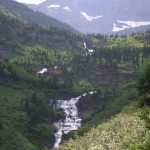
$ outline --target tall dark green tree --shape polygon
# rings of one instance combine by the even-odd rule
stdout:
[[[137,87],[139,91],[140,96],[142,97],[143,103],[145,105],[150,106],[150,64],[149,64],[146,69],[142,77],[138,80],[138,84]]]

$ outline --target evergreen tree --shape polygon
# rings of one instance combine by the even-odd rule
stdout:
[[[150,106],[150,65],[148,65],[145,71],[143,76],[138,80],[138,84],[137,87],[139,91],[140,96],[142,96],[143,104]]]

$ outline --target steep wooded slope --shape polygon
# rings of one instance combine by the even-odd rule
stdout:
[[[80,43],[81,38],[75,34],[71,32],[65,30],[61,30],[57,28],[55,28],[45,29],[37,25],[34,25],[22,22],[19,20],[9,15],[4,14],[6,13],[1,12],[0,15],[0,43],[1,43],[0,47],[1,55],[9,55],[16,52],[16,53],[20,53],[22,52],[21,49],[23,49],[22,45],[34,45],[39,44],[37,45],[42,45],[46,46],[50,48],[54,48],[56,50],[62,50],[67,48],[71,50],[78,50]]]
[[[15,1],[11,0],[1,0],[0,3],[1,7],[1,11],[3,10],[5,13],[9,13],[8,14],[13,16],[25,22],[36,24],[40,25],[47,28],[51,27],[56,28],[54,27],[61,29],[69,31],[76,33],[78,32],[70,26],[57,20],[57,19],[50,17],[42,13],[38,12],[36,12],[32,10],[26,6]]]

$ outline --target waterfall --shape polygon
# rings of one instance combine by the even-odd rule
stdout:
[[[78,112],[76,104],[77,104],[79,100],[82,96],[86,96],[88,94],[93,94],[97,92],[95,91],[90,91],[89,93],[85,93],[82,95],[75,98],[71,98],[70,100],[57,100],[57,103],[56,108],[62,108],[66,115],[66,117],[64,121],[60,120],[59,121],[54,123],[54,125],[57,129],[58,130],[55,134],[55,141],[54,148],[58,148],[60,143],[61,143],[63,134],[67,134],[71,131],[73,130],[77,130],[81,125],[81,123],[82,119],[78,117]]]
[[[86,43],[84,41],[84,49],[88,48],[87,47]]]

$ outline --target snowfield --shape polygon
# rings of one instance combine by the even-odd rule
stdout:
[[[93,17],[95,16],[90,16],[85,12],[80,11],[80,13],[87,19],[85,20],[92,21],[96,19],[98,19],[102,17],[104,16],[97,16]]]
[[[112,31],[115,32],[116,32],[130,28],[133,28],[141,26],[150,25],[150,22],[142,22],[128,21],[122,21],[118,20],[117,22],[120,24],[113,23],[113,27]],[[119,28],[118,26],[119,24]]]

